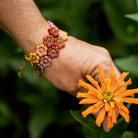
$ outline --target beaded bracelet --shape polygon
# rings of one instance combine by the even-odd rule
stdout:
[[[48,35],[43,37],[43,44],[39,45],[37,45],[34,52],[30,53],[27,55],[25,55],[25,59],[31,64],[31,66],[35,68],[38,72],[43,73],[45,70],[45,68],[51,66],[52,60],[53,59],[58,57],[59,55],[59,50],[65,47],[65,42],[63,42],[67,40],[67,32],[60,30],[58,28],[53,22],[49,21],[48,22],[49,27],[48,32],[49,33]]]

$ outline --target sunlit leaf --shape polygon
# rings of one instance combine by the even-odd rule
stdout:
[[[131,131],[125,131],[122,136],[121,138],[135,138],[135,133]]]
[[[137,55],[133,55],[131,56],[118,59],[115,60],[115,65],[116,63],[117,67],[124,71],[130,72],[131,74],[137,77],[138,77],[138,63],[137,65],[138,61],[138,56]]]
[[[138,13],[133,13],[135,14],[128,14],[124,16],[128,18],[129,18],[138,22]]]
[[[138,0],[136,0],[137,10],[138,8]]]
[[[124,9],[124,8],[127,4],[128,2],[128,5],[130,1],[125,1],[125,3],[122,1],[118,2],[114,0],[110,1],[108,1],[108,0],[104,2],[104,10],[110,26],[112,30],[112,31],[114,34],[121,42],[126,43],[133,44],[137,44],[138,42],[137,35],[138,37],[138,26],[137,22],[135,22],[124,17],[124,16],[128,10],[126,9],[128,8]],[[132,12],[134,11],[132,10],[131,10]],[[130,8],[130,5],[129,6]],[[130,9],[129,10],[130,12]]]

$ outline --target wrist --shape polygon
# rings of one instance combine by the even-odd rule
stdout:
[[[48,31],[48,35],[45,35],[40,39],[44,41],[43,42],[36,45],[33,51],[29,52],[31,53],[25,55],[25,58],[38,72],[43,73],[45,72],[45,68],[46,70],[50,65],[51,67],[51,62],[53,62],[55,58],[57,58],[59,55],[60,50],[65,47],[65,43],[67,39],[67,33],[63,31],[58,29],[53,23],[49,21],[48,23],[49,27],[47,30]]]
[[[16,41],[18,44],[22,49],[25,53],[25,54],[29,54],[30,52],[34,51],[36,46],[42,44],[43,42],[43,37],[47,35],[48,33],[48,29],[49,27],[46,21],[41,21],[43,22],[33,25],[32,26],[30,29],[28,28],[26,33],[23,34],[23,38],[21,37],[20,41],[18,37],[18,40]]]
[[[59,53],[59,57],[52,60],[52,65],[50,67],[46,68],[45,72],[43,74],[47,80],[48,80],[58,88],[63,90],[65,91],[69,91],[65,89],[63,89],[63,87],[64,85],[66,89],[67,82],[63,80],[66,80],[68,76],[69,78],[73,75],[72,74],[76,73],[74,74],[76,75],[80,72],[78,66],[81,67],[77,64],[80,64],[80,61],[76,60],[75,55],[76,55],[75,52],[76,50],[73,49],[78,49],[80,48],[78,44],[77,45],[78,39],[75,38],[71,36],[68,36],[68,40],[65,43],[65,48],[61,49]],[[77,73],[71,71],[75,70],[78,71]],[[73,80],[69,80],[69,82],[71,81]],[[75,68],[77,69],[74,69]],[[77,80],[77,77],[76,78]]]

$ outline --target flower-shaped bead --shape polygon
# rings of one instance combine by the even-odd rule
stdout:
[[[51,59],[52,57],[52,59],[58,57],[59,55],[59,49],[58,49],[54,46],[52,46],[52,47],[48,49],[48,57],[49,55]]]
[[[49,34],[52,35],[54,36],[52,37],[58,37],[59,36],[58,31],[55,27],[52,27],[48,29]]]
[[[58,38],[55,39],[55,44],[56,48],[60,49],[66,46],[65,45],[63,38],[58,37]]]
[[[66,42],[67,38],[68,33],[64,31],[60,30],[57,32],[59,33],[59,37],[63,38],[64,42],[65,40]]]
[[[47,56],[43,56],[42,58],[41,56],[40,62],[41,66],[46,67],[50,66],[52,61],[51,58]]]
[[[39,72],[43,72],[42,73],[45,71],[45,67],[43,67],[40,63],[36,63],[32,66]]]
[[[48,47],[50,47],[54,45],[54,37],[50,35],[46,35],[48,36],[43,37],[43,44],[47,46]]]
[[[37,53],[30,53],[28,57],[28,62],[31,64],[38,63],[40,58],[38,58],[40,57],[35,54]]]
[[[36,51],[35,51],[37,55],[41,57],[47,54],[47,47],[45,47],[42,43],[40,46],[39,44],[36,48]]]

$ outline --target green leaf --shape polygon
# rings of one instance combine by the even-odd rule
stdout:
[[[128,18],[134,20],[138,22],[138,13],[133,13],[135,14],[128,14],[124,16]]]
[[[136,0],[137,10],[138,8],[138,0]]]
[[[112,30],[112,31],[114,34],[121,42],[129,44],[137,44],[138,42],[137,35],[138,37],[138,26],[137,22],[135,22],[124,17],[124,15],[130,12],[132,13],[136,11],[128,8],[124,8],[124,7],[128,7],[129,5],[129,8],[131,4],[128,3],[131,1],[125,1],[125,3],[122,1],[119,2],[115,0],[110,1],[108,0],[104,2],[104,7],[103,5],[105,13],[105,14],[107,18],[109,24]]]
[[[30,133],[30,138],[40,138],[43,132],[48,125],[53,121],[54,115],[53,111],[51,110],[40,111],[42,110],[38,111],[40,110],[32,112],[32,115],[30,119],[28,128]]]
[[[8,124],[11,120],[11,113],[8,105],[7,104],[7,103],[0,101],[0,126],[4,126]]]
[[[131,131],[125,131],[122,136],[121,138],[135,138],[135,133]]]
[[[137,77],[138,77],[138,63],[137,65],[138,61],[138,56],[136,55],[131,55],[131,56],[118,59],[115,60],[115,64],[116,64],[118,68],[124,71],[130,72],[131,74]]]
[[[107,133],[102,130],[102,128],[97,127],[95,123],[95,118],[91,115],[88,116],[84,119],[81,114],[81,112],[85,109],[81,109],[81,110],[74,111],[72,110],[70,111],[72,116],[80,123],[83,125],[83,129],[86,136],[86,138],[92,138],[90,137],[97,138],[104,138],[104,137],[108,138],[112,137],[113,138],[120,138],[122,134],[127,127],[128,125],[124,120],[123,118],[119,119],[117,124],[112,128],[110,132]]]

